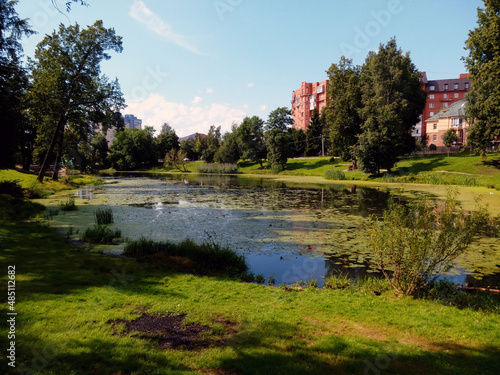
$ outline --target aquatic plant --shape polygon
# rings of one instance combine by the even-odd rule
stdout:
[[[118,229],[111,229],[103,225],[96,225],[92,228],[87,228],[83,234],[81,239],[85,242],[88,242],[96,244],[109,244],[116,243],[119,238],[121,238],[121,231]]]
[[[141,237],[139,240],[127,243],[124,249],[124,254],[129,256],[144,257],[160,254],[166,256],[185,257],[197,264],[200,269],[213,272],[219,272],[233,276],[240,275],[248,270],[244,256],[239,255],[234,251],[214,242],[206,242],[198,244],[191,240],[187,239],[179,243],[166,242],[157,242]]]
[[[344,172],[336,169],[332,169],[325,172],[325,177],[326,179],[339,180],[346,180],[346,176]]]
[[[110,224],[114,222],[112,209],[110,208],[98,208],[94,213],[95,221],[97,225],[103,225]]]
[[[60,207],[61,211],[73,211],[77,210],[77,207],[75,203],[75,198],[73,197],[69,197],[66,201],[62,202],[61,201]]]
[[[255,279],[256,283],[260,284],[264,284],[265,283],[265,279],[264,275],[260,274],[256,275]]]
[[[236,164],[222,163],[224,164],[212,163],[204,163],[198,167],[198,172],[200,173],[217,174],[234,174],[238,173],[238,165]]]
[[[328,289],[343,289],[347,288],[351,286],[351,280],[348,275],[340,274],[333,274],[335,275],[326,276],[325,278],[324,287]]]

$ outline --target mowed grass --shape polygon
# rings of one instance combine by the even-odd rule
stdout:
[[[7,265],[16,265],[16,371],[1,362],[5,373],[67,374],[398,374],[496,374],[500,372],[500,321],[496,314],[451,307],[429,301],[397,297],[390,291],[377,296],[368,291],[338,290],[308,288],[302,291],[287,291],[282,287],[269,287],[222,278],[201,277],[169,271],[153,263],[139,263],[129,258],[107,257],[87,252],[70,245],[50,228],[28,223],[0,222],[1,262],[5,266],[1,283],[7,285]],[[220,339],[208,346],[191,350],[181,347],[174,349],[161,347],[154,338],[141,338],[132,333],[123,333],[124,324],[110,324],[135,320],[144,313],[165,315],[186,314],[184,324],[199,323],[210,327],[203,335]],[[8,349],[6,325],[1,325],[0,346]],[[8,307],[6,293],[2,292],[0,310],[5,318]]]

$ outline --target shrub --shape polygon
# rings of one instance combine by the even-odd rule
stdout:
[[[100,208],[95,211],[94,215],[96,224],[99,225],[103,225],[110,224],[114,222],[113,217],[113,213],[111,208]]]
[[[22,198],[24,197],[24,193],[23,189],[20,184],[19,185],[20,180],[2,180],[4,181],[0,181],[0,194],[6,194],[12,196],[10,197],[18,198]]]
[[[66,201],[61,203],[60,206],[61,211],[73,211],[77,210],[77,207],[75,203],[75,198],[73,197],[69,197]]]
[[[83,234],[82,241],[97,244],[112,244],[117,242],[117,239],[121,238],[121,231],[118,229],[113,230],[105,226],[101,225],[96,225],[92,228],[87,228]]]
[[[343,289],[347,288],[351,286],[351,280],[347,275],[343,275],[339,274],[340,275],[334,275],[326,276],[325,279],[324,287],[328,289]]]
[[[468,215],[464,214],[459,203],[456,199],[457,190],[449,190],[446,201],[442,206],[423,197],[405,206],[390,200],[388,209],[384,212],[382,220],[378,220],[372,217],[373,224],[369,241],[370,247],[375,257],[375,262],[396,291],[403,294],[413,295],[420,289],[451,268],[455,259],[466,250],[478,232],[488,222],[488,215],[485,208],[479,206],[477,211]]]
[[[329,170],[325,172],[325,178],[335,180],[345,180],[346,178],[346,177],[344,172],[339,170],[333,169],[334,170]]]
[[[124,255],[137,256],[149,256],[157,254],[162,254],[168,256],[176,256],[185,257],[193,261],[202,269],[214,272],[219,272],[233,276],[240,275],[248,270],[244,256],[239,255],[232,250],[213,242],[205,242],[201,244],[197,244],[191,240],[187,239],[177,244],[166,241],[164,242],[156,242],[143,237],[138,240],[126,244],[124,251]]]
[[[264,275],[260,274],[258,274],[255,279],[256,283],[260,284],[264,284],[265,283],[265,279]]]
[[[236,174],[238,171],[238,165],[236,164],[231,164],[227,163],[221,164],[209,163],[205,163],[198,167],[198,172],[200,173],[217,174]]]

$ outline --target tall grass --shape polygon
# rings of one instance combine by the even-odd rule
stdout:
[[[177,244],[168,241],[162,242],[156,242],[143,237],[138,240],[126,244],[124,251],[124,255],[135,256],[151,256],[157,254],[168,256],[185,257],[197,264],[203,270],[214,272],[218,272],[234,276],[239,275],[248,270],[248,267],[243,256],[237,254],[233,250],[224,247],[214,242],[198,244],[191,240],[187,239]]]
[[[96,225],[92,228],[87,228],[81,237],[82,241],[97,244],[110,244],[117,243],[119,238],[121,238],[121,231],[118,229],[111,229],[103,225]]]
[[[75,198],[73,197],[69,197],[68,199],[60,204],[60,207],[61,211],[73,211],[77,210],[77,207],[75,203]]]
[[[233,174],[238,173],[238,165],[236,164],[227,164],[229,163],[221,164],[210,163],[206,163],[199,166],[198,167],[198,172],[200,173],[219,174]]]
[[[325,177],[326,179],[339,180],[346,180],[346,176],[344,172],[339,170],[333,169],[334,170],[329,170],[325,172]]]
[[[95,221],[97,225],[103,225],[110,224],[114,222],[113,213],[111,208],[98,208],[94,213],[94,215]]]

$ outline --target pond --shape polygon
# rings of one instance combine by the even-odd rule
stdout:
[[[361,187],[353,185],[295,186],[274,180],[236,177],[177,175],[151,177],[137,176],[106,178],[106,184],[98,189],[84,189],[77,192],[79,198],[86,199],[88,205],[105,205],[113,208],[115,224],[128,239],[137,239],[143,236],[155,240],[179,241],[189,238],[198,242],[214,241],[230,248],[245,256],[252,273],[274,278],[278,284],[314,280],[321,286],[326,275],[343,274],[355,279],[367,275],[377,276],[378,272],[371,263],[371,256],[366,245],[369,215],[380,215],[385,208],[390,194],[397,195],[398,191]],[[455,282],[481,284],[477,279],[488,274],[487,280],[498,280],[495,274],[500,263],[494,242],[486,239],[476,246],[473,256],[461,257],[451,275]],[[113,247],[105,251],[120,252],[122,247]]]

